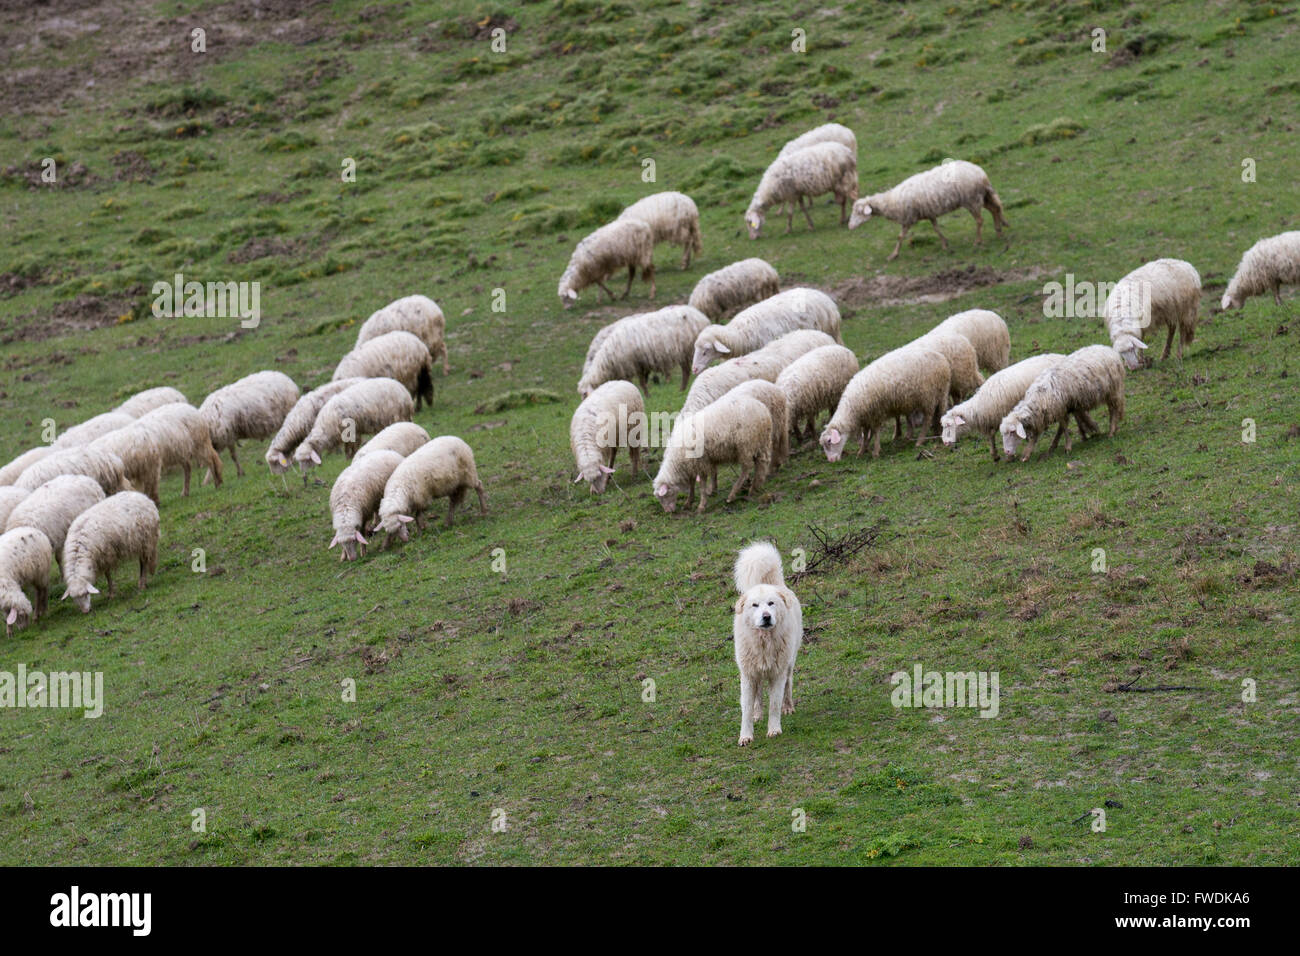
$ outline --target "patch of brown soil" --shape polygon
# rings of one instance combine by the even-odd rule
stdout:
[[[984,266],[969,266],[963,269],[946,270],[929,276],[904,276],[887,274],[870,277],[852,277],[837,284],[828,291],[840,306],[878,305],[883,306],[943,302],[977,289],[1007,283],[1034,280],[1061,271],[1044,267],[1001,271]]]
[[[277,237],[255,237],[250,239],[239,248],[228,255],[227,261],[232,264],[241,264],[272,256],[290,256],[298,254],[304,245],[301,240],[288,240]]]
[[[132,295],[96,296],[83,293],[72,299],[59,302],[47,313],[35,310],[22,317],[0,342],[9,343],[16,341],[37,341],[116,324],[122,316],[131,313],[136,300]]]

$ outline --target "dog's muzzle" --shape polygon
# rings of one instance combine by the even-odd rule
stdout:
[[[760,620],[760,627],[765,628],[771,628],[773,625],[773,620],[770,614],[763,614]]]

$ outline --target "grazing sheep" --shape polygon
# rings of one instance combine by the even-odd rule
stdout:
[[[799,439],[817,437],[816,418],[823,411],[833,413],[839,402],[844,390],[861,367],[853,351],[842,345],[831,344],[814,349],[789,364],[777,377],[775,384],[785,394],[787,407],[787,435],[792,429]],[[806,433],[800,426],[806,422]]]
[[[138,418],[138,425],[146,429],[156,442],[162,458],[161,467],[164,474],[180,467],[184,476],[183,496],[189,495],[191,468],[195,465],[208,468],[214,476],[215,487],[220,489],[222,482],[221,459],[212,444],[207,421],[198,409],[186,403],[167,403]]]
[[[810,228],[815,228],[811,216],[803,202],[830,192],[841,206],[841,225],[848,221],[848,205],[856,199],[858,186],[855,154],[841,143],[824,142],[777,158],[766,170],[745,214],[750,239],[758,239],[765,220],[765,210],[778,204],[785,204],[788,211],[786,234],[792,230],[794,205],[803,211]]]
[[[445,317],[439,306],[427,296],[416,294],[398,299],[372,314],[363,324],[358,333],[355,347],[359,348],[372,339],[393,331],[407,331],[421,339],[434,359],[441,356],[444,375],[449,374],[449,359],[445,336]]]
[[[164,405],[174,403],[181,403],[188,404],[187,398],[177,389],[170,387],[156,387],[139,392],[119,405],[114,411],[138,418]]]
[[[47,445],[34,447],[16,457],[2,468],[0,468],[0,487],[14,485],[25,470],[52,453],[53,449]]]
[[[10,486],[0,486],[0,529],[3,529],[9,515],[16,506],[30,494],[28,490]]]
[[[741,260],[704,276],[696,284],[690,296],[689,304],[703,313],[715,322],[721,322],[751,305],[776,295],[779,291],[779,275],[771,265],[757,257]]]
[[[289,456],[298,445],[310,432],[321,409],[329,399],[366,379],[362,378],[346,378],[330,382],[304,393],[293,406],[273,438],[264,458],[272,474],[285,474],[292,466]]]
[[[1011,410],[1024,396],[1028,388],[1039,375],[1064,358],[1062,354],[1048,353],[1025,359],[990,376],[970,399],[949,409],[941,418],[942,442],[949,447],[970,431],[988,438],[991,446],[993,461],[999,460],[998,431],[1001,422]]]
[[[162,450],[152,431],[133,420],[132,425],[113,431],[97,439],[88,446],[89,450],[109,452],[118,456],[123,461],[123,474],[132,489],[148,495],[155,503],[159,503],[160,488],[163,460]]]
[[[431,406],[433,401],[432,356],[425,344],[415,334],[399,330],[375,337],[343,357],[332,376],[334,381],[355,377],[393,379],[405,385],[414,400],[417,411],[424,404]]]
[[[424,428],[412,422],[402,421],[391,424],[377,433],[354,454],[353,460],[378,451],[394,451],[404,458],[429,441],[429,435]]]
[[[678,494],[689,491],[687,508],[693,503],[696,485],[700,487],[699,513],[705,511],[708,495],[717,489],[717,467],[721,464],[737,464],[740,468],[739,476],[726,501],[731,503],[752,474],[750,497],[760,491],[770,466],[772,438],[774,424],[766,406],[751,396],[724,397],[688,417],[679,417],[666,448],[662,465],[654,480],[654,494],[666,513],[675,511]]]
[[[365,455],[358,453],[351,464],[340,473],[332,488],[329,501],[333,521],[334,537],[326,549],[341,545],[340,561],[357,559],[359,543],[363,550],[368,543],[362,532],[376,516],[387,483],[393,472],[404,459],[402,455],[393,450],[377,449]]]
[[[93,417],[64,431],[51,445],[52,449],[59,450],[88,445],[97,439],[112,432],[135,423],[135,417],[115,412],[108,412]]]
[[[34,528],[19,526],[0,534],[0,611],[5,617],[6,637],[10,637],[14,628],[22,628],[48,611],[48,589],[53,553],[50,543],[42,531]],[[30,601],[23,590],[31,586],[36,601]]]
[[[884,354],[861,370],[848,384],[833,415],[820,436],[820,443],[829,461],[834,462],[841,458],[845,445],[855,434],[860,435],[858,455],[864,453],[868,437],[872,439],[872,458],[879,458],[881,429],[890,419],[905,418],[910,429],[932,420],[936,422],[946,409],[950,386],[949,364],[941,352],[919,346],[910,345]],[[918,447],[925,438],[926,428],[919,427]]]
[[[309,469],[321,463],[321,456],[341,444],[350,460],[358,448],[364,435],[375,434],[394,422],[410,420],[414,412],[414,404],[405,386],[390,378],[371,378],[364,380],[329,399],[318,414],[310,432],[297,447],[293,457],[305,479]]]
[[[927,334],[952,333],[961,335],[969,341],[975,350],[980,368],[989,373],[999,371],[1008,366],[1010,359],[1010,335],[1005,321],[997,314],[989,310],[973,309],[957,313],[947,318]]]
[[[897,258],[903,240],[913,225],[928,219],[946,252],[949,248],[947,240],[938,229],[937,220],[940,216],[964,208],[975,218],[977,229],[976,246],[982,243],[982,207],[992,212],[997,235],[1001,237],[1003,228],[1009,226],[1003,215],[1003,207],[985,172],[977,165],[963,161],[949,161],[931,169],[914,175],[887,191],[863,197],[854,204],[848,228],[853,229],[875,215],[899,224],[901,229],[893,252],[887,257],[887,261]]]
[[[585,398],[598,386],[609,381],[635,379],[642,391],[648,394],[648,376],[657,371],[666,377],[681,368],[681,389],[685,390],[688,378],[692,351],[696,337],[708,324],[708,318],[690,306],[676,305],[620,320],[606,337],[577,386],[579,395]]]
[[[1181,362],[1184,345],[1193,342],[1200,303],[1201,285],[1199,273],[1190,263],[1175,259],[1159,259],[1133,270],[1113,286],[1102,309],[1114,349],[1121,355],[1129,369],[1136,369],[1140,363],[1139,351],[1148,347],[1143,340],[1145,328],[1167,327],[1168,332],[1162,359],[1168,359],[1175,332],[1179,337],[1177,357]]]
[[[730,358],[755,351],[788,332],[800,329],[816,329],[827,333],[838,343],[842,344],[840,313],[833,299],[819,290],[799,287],[787,290],[746,308],[724,325],[710,325],[701,331],[695,341],[691,371],[698,375],[716,358]]]
[[[854,133],[847,127],[837,123],[827,123],[808,131],[788,141],[782,148],[778,156],[786,156],[794,152],[827,142],[836,142],[848,148],[856,158],[857,142]]]
[[[819,347],[835,344],[831,336],[818,330],[801,329],[781,336],[756,351],[723,362],[717,366],[705,369],[693,382],[681,410],[681,415],[690,415],[719,398],[744,381],[760,379],[774,383],[784,368],[803,355]]]
[[[724,396],[747,396],[759,401],[768,409],[772,422],[770,472],[774,472],[789,460],[790,452],[788,418],[788,404],[783,390],[773,383],[759,379],[752,379],[738,385]]]
[[[106,494],[115,493],[123,488],[124,468],[122,460],[117,455],[101,450],[91,450],[86,447],[74,447],[54,452],[24,471],[16,483],[17,487],[32,491],[46,482],[60,475],[71,474],[87,475],[96,480]]]
[[[1263,294],[1271,289],[1276,305],[1282,306],[1280,286],[1300,284],[1300,231],[1288,231],[1275,236],[1259,240],[1243,256],[1221,302],[1221,309],[1241,308],[1247,298]]]
[[[209,394],[198,409],[208,426],[211,444],[218,454],[228,449],[239,476],[243,476],[242,466],[237,457],[237,443],[244,439],[264,440],[275,434],[299,399],[300,392],[296,384],[286,375],[277,371],[261,371],[244,377]]]
[[[1053,452],[1063,433],[1066,438],[1066,452],[1072,449],[1067,421],[1072,413],[1086,412],[1103,403],[1107,405],[1109,417],[1109,435],[1114,436],[1124,413],[1125,362],[1113,348],[1103,345],[1091,345],[1069,354],[1040,374],[1027,389],[1024,396],[1003,419],[999,427],[1006,456],[1013,458],[1022,442],[1027,442],[1022,461],[1028,460],[1041,436],[1053,423],[1059,426],[1049,451]],[[1078,419],[1083,438],[1089,437],[1084,428],[1085,419]]]
[[[911,344],[933,349],[942,353],[949,362],[951,378],[950,385],[950,398],[956,403],[972,395],[983,383],[984,379],[979,373],[977,352],[965,336],[945,331],[932,331],[914,340]]]
[[[93,583],[101,572],[107,581],[109,600],[114,597],[114,588],[111,575],[117,565],[129,559],[139,559],[139,590],[145,590],[148,575],[156,573],[159,532],[159,512],[150,498],[137,492],[125,491],[110,496],[81,513],[69,527],[63,549],[62,570],[67,587],[62,599],[71,597],[83,613],[89,613],[92,595],[99,594]]]
[[[19,527],[31,527],[40,530],[47,538],[56,558],[61,562],[63,545],[69,528],[78,515],[105,498],[105,492],[94,479],[86,475],[59,475],[36,489],[11,512],[3,527],[5,531]]]
[[[486,501],[483,486],[478,477],[472,450],[463,440],[454,436],[440,436],[424,445],[402,461],[388,480],[379,508],[376,530],[383,530],[386,534],[385,547],[397,536],[403,541],[408,540],[407,525],[413,521],[420,530],[424,527],[423,514],[436,498],[449,497],[446,525],[451,528],[454,512],[471,488],[477,493],[481,514],[486,515]]]
[[[651,227],[654,244],[665,243],[683,246],[682,269],[688,269],[692,256],[702,253],[702,244],[697,206],[688,196],[679,192],[667,191],[646,196],[624,209],[618,218],[642,221]]]
[[[638,268],[643,280],[650,283],[650,300],[655,297],[655,270],[653,260],[654,237],[652,228],[641,220],[619,219],[592,232],[578,243],[559,282],[558,294],[565,309],[571,308],[582,289],[594,284],[604,291],[613,302],[614,296],[603,282],[624,268],[628,268],[628,281],[623,297],[627,297]]]
[[[615,380],[604,383],[589,394],[577,408],[571,420],[570,433],[571,448],[578,470],[575,484],[586,479],[593,494],[603,494],[609,477],[614,471],[613,464],[619,448],[626,448],[630,454],[633,479],[641,472],[641,449],[649,447],[644,405],[640,391],[628,381]]]

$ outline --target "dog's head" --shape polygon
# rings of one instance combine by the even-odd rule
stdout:
[[[752,628],[758,630],[769,630],[781,627],[790,608],[787,596],[784,589],[769,585],[758,585],[748,591],[738,599],[735,610],[736,615]]]

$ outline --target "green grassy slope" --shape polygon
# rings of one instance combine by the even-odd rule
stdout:
[[[684,189],[700,203],[705,253],[687,272],[661,247],[658,303],[683,301],[699,276],[748,254],[766,257],[783,277],[840,293],[848,345],[868,359],[964,308],[989,307],[1008,318],[1014,358],[1106,340],[1099,320],[1044,318],[1040,292],[1048,280],[1113,281],[1148,258],[1186,257],[1203,273],[1207,316],[1246,246],[1296,224],[1299,13],[1262,3],[930,3],[847,6],[564,0],[476,10],[441,2],[381,5],[285,2],[260,24],[232,5],[162,3],[129,12],[87,9],[98,33],[6,13],[6,87],[37,64],[51,77],[46,95],[13,96],[0,122],[0,461],[40,441],[41,420],[73,425],[147,385],[174,384],[192,399],[255,369],[279,368],[307,387],[325,381],[371,310],[413,290],[432,295],[447,313],[452,372],[418,422],[473,445],[491,508],[348,566],[326,551],[332,457],[311,484],[269,478],[252,443],[248,476],[181,498],[178,477],[165,482],[160,572],[144,594],[129,586],[84,617],[66,605],[3,643],[0,668],[103,670],[108,703],[100,720],[62,711],[0,710],[0,863],[169,863],[1283,863],[1297,858],[1297,493],[1300,432],[1295,303],[1258,299],[1203,326],[1186,358],[1132,373],[1121,432],[1025,465],[994,465],[979,442],[835,463],[806,448],[770,481],[761,500],[666,517],[625,463],[601,499],[574,485],[566,433],[585,345],[604,322],[648,306],[640,282],[628,302],[560,311],[555,284],[577,239],[649,190]],[[1011,242],[977,248],[965,214],[944,220],[948,254],[923,225],[897,262],[884,263],[897,229],[875,222],[849,234],[819,202],[814,230],[747,240],[741,216],[757,178],[785,139],[828,119],[856,130],[864,195],[953,155],[982,163],[1007,206]],[[738,683],[730,642],[730,560],[754,536],[814,551],[813,526],[838,535],[879,523],[878,544],[798,585],[808,633],[783,738],[736,748]],[[892,708],[889,675],[919,662],[930,669],[999,671],[1001,715]],[[187,278],[262,282],[262,323],[151,316],[149,287],[180,270]],[[531,387],[557,391],[562,402],[476,414],[490,397]],[[666,383],[651,388],[652,410],[675,410],[682,395]],[[192,25],[208,25],[206,60],[184,52]],[[1197,691],[1114,693],[1133,678]],[[1109,799],[1107,832],[1074,821]],[[42,158],[55,157],[64,186],[37,183]],[[490,29],[507,29],[507,53],[492,54]],[[1092,28],[1106,29],[1108,53],[1090,51]],[[1241,702],[1242,679],[1258,681],[1258,702]],[[1106,549],[1109,572],[1092,573],[1093,549]],[[356,183],[339,181],[344,158],[357,160]],[[191,832],[193,809],[206,810],[207,833]]]

